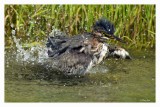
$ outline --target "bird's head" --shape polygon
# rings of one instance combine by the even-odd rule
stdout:
[[[99,38],[104,41],[105,40],[110,39],[108,38],[112,39],[115,39],[121,42],[124,42],[122,39],[114,35],[115,29],[113,24],[106,19],[104,18],[102,18],[100,19],[94,23],[94,25],[92,27],[92,33]]]

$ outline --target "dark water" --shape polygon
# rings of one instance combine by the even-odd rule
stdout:
[[[117,60],[112,58],[108,59],[105,59],[103,63],[99,65],[92,69],[92,73],[86,75],[82,77],[66,77],[62,76],[57,72],[55,72],[52,68],[46,67],[48,63],[40,63],[34,62],[34,60],[30,61],[26,60],[27,61],[18,61],[16,54],[12,51],[8,51],[8,49],[5,53],[5,102],[155,102],[155,50],[145,51],[130,51],[133,60]]]

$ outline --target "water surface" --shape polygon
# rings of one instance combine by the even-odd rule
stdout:
[[[46,67],[48,63],[38,63],[29,56],[30,60],[23,61],[19,61],[14,51],[6,50],[5,53],[5,102],[155,102],[155,50],[145,51],[135,51],[131,50],[130,53],[134,60],[119,60],[111,58],[105,60],[99,65],[95,67],[90,71],[93,72],[82,77],[76,76],[78,77],[66,77],[62,76],[57,72],[55,72],[52,68]]]

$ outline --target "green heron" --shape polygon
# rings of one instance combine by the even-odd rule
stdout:
[[[125,59],[129,59],[131,58],[128,52],[121,48],[114,47],[106,43],[106,40],[110,39],[114,39],[120,41],[120,42],[124,42],[123,40],[114,35],[115,29],[112,23],[107,20],[107,19],[102,18],[97,21],[96,21],[92,27],[92,31],[88,33],[88,32],[74,36],[70,37],[63,34],[59,34],[51,35],[48,38],[47,45],[46,43],[48,50],[48,55],[52,60],[53,58],[54,66],[65,75],[83,75],[88,72],[94,66],[100,63],[106,56],[111,57],[109,56],[115,57],[119,57]]]

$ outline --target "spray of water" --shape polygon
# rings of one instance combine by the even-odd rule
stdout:
[[[42,41],[42,43],[44,43],[43,45],[39,45],[33,46],[27,49],[24,49],[22,45],[21,43],[20,45],[20,39],[17,39],[15,33],[16,35],[16,30],[14,30],[14,25],[11,25],[12,29],[13,29],[11,33],[12,33],[13,40],[16,45],[16,59],[18,62],[22,62],[36,64],[34,63],[38,64],[36,63],[42,64],[46,63],[46,62],[48,59],[48,57],[46,45],[45,45],[47,40],[46,40],[47,38]],[[55,28],[54,29],[54,25],[52,28],[52,32],[48,35],[50,36],[63,35],[67,35],[65,34],[59,30]]]
[[[15,51],[17,51],[16,54],[16,60],[20,62],[32,63],[32,64],[36,63],[40,63],[43,64],[46,60],[48,58],[47,51],[46,47],[44,46],[39,45],[31,47],[32,48],[24,49],[22,46],[22,44],[20,44],[20,40],[16,38],[15,34],[15,30],[12,30],[12,34],[13,40],[16,45],[17,50]]]
[[[28,47],[23,47],[25,46],[21,43],[21,39],[18,39],[16,36],[16,31],[14,28],[14,26],[11,26],[13,30],[12,31],[12,38],[15,45],[14,48],[6,49],[5,54],[5,65],[6,69],[5,73],[6,77],[10,78],[19,78],[36,79],[54,79],[58,77],[56,76],[54,76],[57,71],[56,71],[54,67],[54,63],[53,59],[48,57],[46,44],[47,40],[46,40],[47,38],[42,41],[41,42],[41,43],[34,46]],[[51,35],[53,36],[61,33],[57,30],[55,29],[51,31],[50,37]]]

